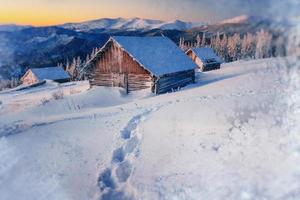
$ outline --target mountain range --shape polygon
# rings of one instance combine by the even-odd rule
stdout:
[[[58,26],[60,27],[72,30],[84,32],[88,32],[92,30],[100,29],[109,30],[125,30],[129,31],[136,30],[149,30],[153,29],[170,30],[186,30],[192,28],[201,26],[206,25],[206,23],[198,22],[186,22],[178,20],[172,21],[167,21],[147,19],[135,18],[125,19],[127,18],[117,18],[113,19],[109,18],[105,18],[101,19],[89,21],[79,23],[69,23]]]
[[[263,28],[269,28],[271,23],[270,20],[258,17],[244,15],[235,18],[212,24],[201,22],[186,22],[178,20],[172,21],[165,21],[148,19],[132,18],[128,19],[122,18],[111,19],[107,18],[78,23],[70,23],[54,26],[40,27],[11,25],[0,25],[0,79],[7,79],[13,76],[20,76],[28,67],[46,67],[53,66],[60,62],[64,63],[76,56],[80,56],[83,59],[91,52],[93,48],[102,46],[110,36],[116,35],[137,36],[166,36],[178,43],[180,37],[184,37],[187,40],[194,39],[196,35],[205,32],[213,33],[220,32],[226,32],[227,34],[253,32]]]

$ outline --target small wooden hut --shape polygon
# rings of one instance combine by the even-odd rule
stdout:
[[[70,77],[68,73],[61,67],[49,67],[45,68],[32,68],[27,70],[27,71],[21,79],[22,83],[28,85],[34,84],[45,80],[53,80],[53,81],[61,83],[70,81]]]
[[[156,94],[167,92],[173,89],[185,86],[195,81],[195,75],[194,70],[197,66],[180,49],[178,46],[169,39],[165,37],[136,37],[116,36],[110,38],[106,44],[102,47],[95,57],[90,60],[82,70],[82,74],[85,78],[90,80],[91,84],[92,85],[118,87],[126,88],[127,92],[149,88]]]
[[[206,48],[195,48],[189,49],[186,53],[198,66],[198,68],[202,71],[208,71],[213,70],[220,69],[221,63],[223,62],[221,58],[214,52],[212,48],[204,47]]]

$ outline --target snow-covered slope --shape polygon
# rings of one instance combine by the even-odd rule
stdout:
[[[2,200],[15,199],[155,199],[299,199],[300,180],[299,176],[300,152],[299,134],[300,94],[299,65],[294,58],[234,62],[223,65],[220,70],[197,74],[197,83],[189,86],[177,92],[151,97],[148,90],[124,96],[121,89],[113,88],[98,88],[41,105],[37,105],[18,111],[8,110],[0,115],[0,132],[7,137],[0,138],[0,192]],[[2,109],[9,105],[3,102]]]
[[[258,16],[252,16],[246,15],[243,15],[239,16],[228,19],[221,21],[220,24],[255,24],[262,21],[266,20],[268,19]]]
[[[90,21],[79,23],[70,23],[62,25],[61,26],[61,27],[78,31],[89,31],[95,29],[105,29],[112,30],[110,29],[127,30],[136,30],[143,29],[147,30],[151,29],[155,29],[172,30],[172,29],[179,30],[184,30],[204,25],[204,23],[190,22],[185,22],[178,20],[168,22],[159,20],[146,19],[136,18],[128,18],[130,19],[122,18],[117,18],[113,19],[109,18],[104,18],[102,19],[101,19]]]

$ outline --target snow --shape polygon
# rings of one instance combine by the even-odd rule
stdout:
[[[104,29],[113,30],[117,29],[126,30],[137,30],[144,29],[149,30],[153,29],[172,30],[184,30],[205,25],[205,23],[197,22],[186,22],[178,20],[172,21],[166,21],[149,19],[133,18],[125,19],[127,18],[117,18],[113,19],[109,18],[105,18],[101,19],[95,20],[79,23],[70,23],[62,25],[61,26],[61,27],[73,30],[87,32],[94,29]]]
[[[23,89],[22,85],[19,87],[5,91],[0,92],[0,98],[2,109],[0,107],[0,115],[4,115],[5,113],[10,112],[20,111],[28,108],[34,106],[46,103],[52,99],[57,95],[59,95],[63,98],[72,95],[80,93],[86,91],[91,87],[88,81],[71,82],[60,84],[53,81],[47,80],[45,84],[29,89]],[[18,91],[20,89],[23,90]]]
[[[222,59],[214,52],[212,48],[206,47],[202,47],[204,48],[196,48],[190,49],[200,58],[203,63],[207,63],[207,60],[214,59],[216,62],[223,63]]]
[[[49,67],[45,68],[31,68],[30,70],[36,75],[38,79],[42,81],[43,80],[53,80],[68,79],[70,78],[69,74],[61,67]]]
[[[190,59],[185,54],[181,49],[167,37],[133,37],[119,36],[115,36],[111,38],[114,40],[123,48],[135,59],[143,66],[152,73],[157,76],[160,76],[166,74],[188,70],[194,69],[198,66]]]
[[[125,96],[122,89],[99,87],[56,100],[50,99],[49,103],[29,106],[17,110],[9,109],[10,101],[13,101],[14,95],[27,97],[31,90],[34,94],[38,88],[16,94],[0,94],[0,100],[4,100],[0,117],[0,133],[7,136],[0,138],[0,187],[1,199],[132,199],[300,199],[299,165],[300,161],[299,125],[300,115],[299,72],[300,64],[296,58],[273,58],[224,64],[220,70],[197,74],[197,83],[175,92],[157,96],[150,95],[148,90],[138,92]],[[47,90],[56,87],[49,82],[47,87],[39,88],[45,94]],[[80,109],[72,109],[66,104],[73,101],[76,108],[79,104]]]
[[[240,16],[235,17],[221,21],[220,24],[247,24],[256,23],[260,21],[266,20],[267,18],[259,16],[240,15]]]

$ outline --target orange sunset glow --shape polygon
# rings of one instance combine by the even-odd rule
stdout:
[[[69,7],[63,4],[61,5],[46,5],[39,3],[33,7],[34,3],[29,3],[32,1],[28,1],[29,5],[19,2],[25,5],[19,6],[15,4],[6,6],[6,3],[2,4],[1,0],[0,0],[1,4],[0,9],[0,24],[8,24],[12,23],[14,24],[29,25],[42,26],[60,24],[68,22],[78,22],[93,19],[105,17],[119,17],[119,12],[122,16],[127,17],[126,13],[114,10],[114,12],[110,12],[110,10],[100,10],[85,8],[75,4]]]
[[[251,3],[252,1],[228,0],[138,0],[0,0],[0,24],[16,24],[42,26],[60,24],[70,22],[78,22],[102,18],[115,18],[120,17],[127,18],[136,17],[152,19],[171,20],[197,21],[214,22],[224,19],[245,14],[250,15],[271,15],[276,13],[276,16],[286,15],[285,10],[289,10],[288,14],[292,15],[291,5],[283,2],[279,4],[280,0],[275,0],[278,4],[273,4],[274,0],[261,0],[256,3]],[[293,3],[297,6],[300,4]],[[295,2],[298,0],[290,0]]]
[[[83,1],[77,0],[25,0],[0,0],[0,24],[14,24],[29,25],[42,26],[60,24],[70,22],[78,22],[101,18],[114,18],[121,17],[128,18],[135,17],[168,20],[172,20],[179,19],[189,21],[213,20],[219,18],[224,18],[221,16],[211,16],[209,9],[199,11],[199,8],[196,13],[189,10],[194,8],[193,1],[187,1],[175,4],[168,0],[164,1],[136,0],[87,0]]]

